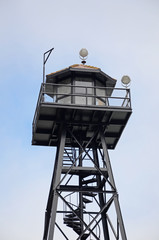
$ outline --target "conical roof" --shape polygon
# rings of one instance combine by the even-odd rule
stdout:
[[[106,82],[107,87],[115,87],[116,81],[116,80],[112,78],[103,72],[100,68],[92,66],[80,64],[75,64],[73,65],[72,65],[67,68],[51,73],[46,76],[46,83],[58,83],[64,79],[66,79],[70,77],[76,76],[94,78],[92,79],[96,78],[96,79],[101,81],[104,83]]]

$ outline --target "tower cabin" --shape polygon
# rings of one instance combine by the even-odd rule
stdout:
[[[75,136],[80,134],[81,139],[85,145],[92,136],[95,130],[102,127],[106,141],[108,149],[114,149],[129,118],[131,114],[131,102],[129,89],[125,88],[115,88],[116,80],[107,75],[99,68],[81,64],[76,64],[64,69],[47,75],[45,83],[42,83],[37,104],[33,122],[33,132],[32,143],[33,145],[52,146],[58,146],[58,136],[62,125],[65,124],[72,130]],[[65,145],[76,147],[76,143],[69,133],[67,133]],[[100,141],[97,135],[95,144],[98,145]]]

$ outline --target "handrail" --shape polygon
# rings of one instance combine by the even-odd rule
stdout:
[[[111,99],[111,98],[120,99],[130,99],[130,89],[118,88],[109,87],[93,86],[83,86],[77,85],[59,84],[51,84],[45,83],[47,84],[41,84],[44,86],[43,90],[44,88],[43,94],[45,94],[59,96],[63,95],[64,96],[77,96],[100,97],[107,97]],[[86,91],[86,93],[80,93],[74,92],[74,93],[70,91],[69,93],[64,92],[62,93],[55,93],[52,89],[51,91],[47,90],[45,90],[47,86],[51,86],[56,88],[54,89],[59,89],[56,87],[65,87],[69,89],[73,88],[74,90],[81,89],[85,89]],[[98,95],[94,93],[88,93],[88,89],[99,90],[111,90],[111,94],[108,94],[106,91],[104,94]],[[113,97],[112,94],[113,93],[118,91],[118,92],[120,91],[124,93],[125,91],[127,95],[122,97],[118,96]]]
[[[50,95],[61,96],[65,97],[70,96],[76,96],[87,97],[102,98],[118,99],[122,99],[126,100],[127,99],[131,99],[128,97],[120,97],[106,96],[100,95],[86,94],[88,95],[81,93],[68,93],[70,94],[64,93],[58,93],[54,94],[51,92],[45,92],[44,94]],[[91,104],[89,105],[93,105],[95,104]],[[123,103],[121,106],[122,108]]]
[[[45,83],[43,84],[42,82],[42,85],[47,86],[47,85],[50,86],[48,85],[53,86],[61,86],[72,87],[87,88],[93,88],[94,89],[95,88],[108,89],[117,90],[128,91],[131,89],[125,88],[119,88],[109,87],[95,86],[88,86],[76,85],[68,84],[64,83],[66,84],[61,83],[63,84],[55,83]]]
[[[46,103],[56,104],[60,103],[60,100],[67,97],[70,97],[70,103],[64,103],[62,102],[63,105],[68,104],[72,105],[72,104],[76,105],[91,106],[103,107],[107,108],[108,107],[129,108],[131,109],[131,104],[130,89],[120,88],[107,87],[97,86],[84,86],[67,84],[47,83],[42,83],[41,86],[36,107],[35,114],[33,120],[33,133],[39,109],[39,105],[43,102]],[[58,93],[57,91],[58,87],[64,87],[65,90],[70,89],[70,92],[68,93],[65,91]],[[85,98],[85,103],[80,103],[79,98]],[[46,96],[49,96],[53,99],[48,101],[45,100]],[[105,92],[101,94],[100,90],[105,90]],[[83,91],[81,92],[76,91],[79,89]],[[99,91],[100,94],[97,94],[97,90]],[[50,87],[53,89],[49,90],[49,88]],[[55,88],[56,92],[54,90]],[[91,104],[90,102],[91,99]]]

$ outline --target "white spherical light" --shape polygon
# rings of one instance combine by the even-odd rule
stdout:
[[[85,58],[88,56],[88,52],[86,48],[82,48],[79,53],[80,57],[84,59]]]
[[[130,84],[131,80],[129,76],[125,75],[124,75],[121,80],[121,81],[124,86],[128,86]]]

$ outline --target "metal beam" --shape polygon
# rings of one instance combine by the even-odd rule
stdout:
[[[58,191],[69,192],[79,192],[84,193],[88,192],[101,193],[105,193],[114,194],[115,192],[116,191],[110,190],[103,190],[97,187],[89,187],[83,186],[83,187],[79,185],[80,186],[72,185],[60,185],[59,189],[58,190]]]
[[[109,156],[107,148],[107,146],[104,135],[102,129],[100,131],[100,135],[103,149],[103,153],[106,166],[107,166],[109,179],[114,188],[116,189],[115,182],[114,179],[112,170]],[[117,190],[116,190],[116,194],[114,194],[114,201],[117,217],[119,224],[120,231],[122,238],[122,240],[127,240],[124,224],[122,216],[120,207],[119,203]]]
[[[51,211],[52,204],[53,200],[53,187],[55,175],[55,170],[57,166],[56,167],[57,163],[58,153],[58,149],[57,149],[55,161],[55,164],[53,174],[50,188],[48,200],[45,214],[45,220],[44,229],[43,240],[46,240],[47,238],[49,226]]]
[[[106,215],[105,213],[101,213],[102,219],[103,230],[104,236],[104,240],[110,240],[107,221]],[[103,191],[97,195],[99,196],[100,209],[102,209],[106,203],[105,203],[103,194],[107,192],[108,193],[107,191]],[[96,148],[93,148],[93,154],[94,160],[96,163],[99,168],[99,162],[97,150]],[[96,176],[97,180],[98,187],[100,187],[101,183],[101,176],[98,175]],[[105,178],[104,180],[106,181]]]
[[[47,240],[52,240],[53,238],[55,225],[56,213],[57,208],[58,196],[56,189],[57,186],[60,180],[62,167],[63,155],[65,143],[66,134],[66,130],[65,125],[62,129],[61,137],[60,139],[59,150],[58,155],[57,162],[55,170],[55,174],[53,184],[53,200],[51,210],[51,214],[49,227],[48,238]]]

